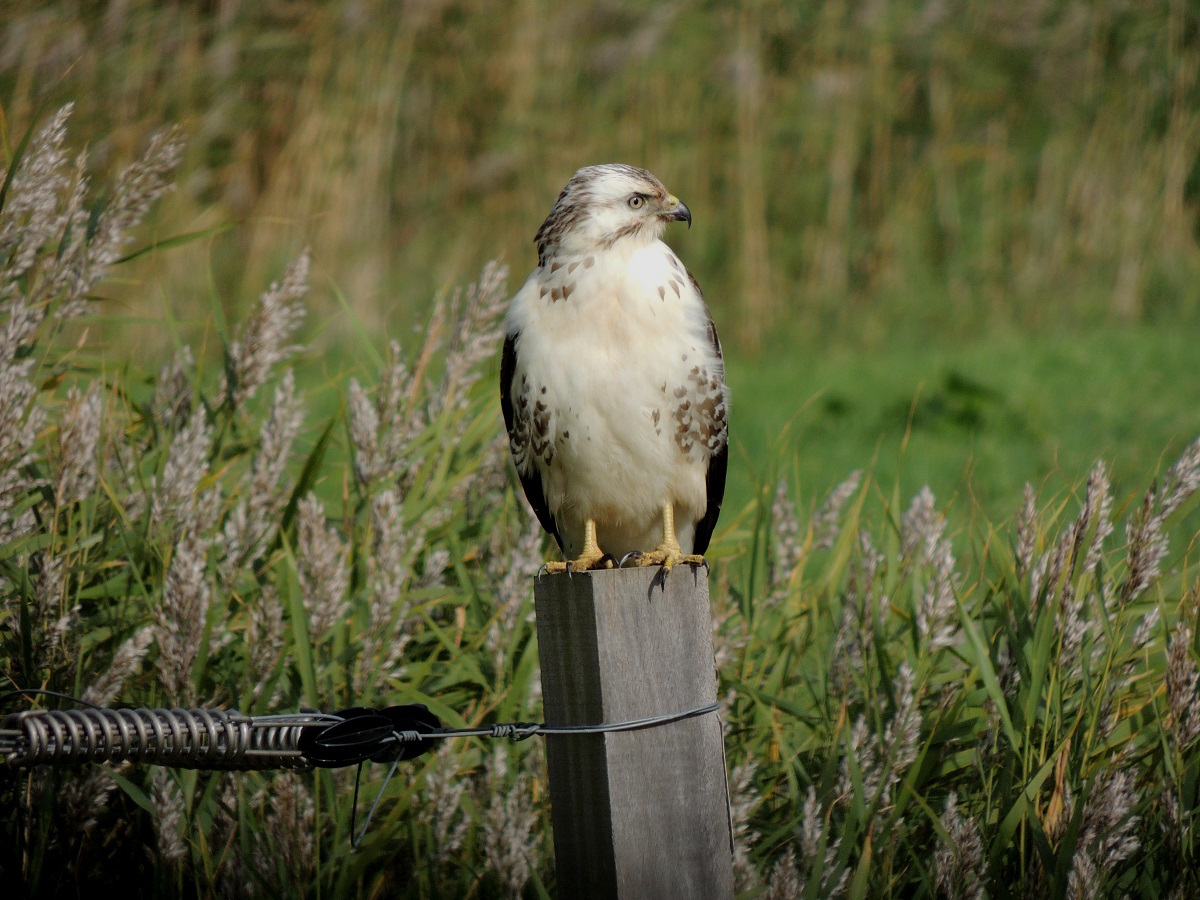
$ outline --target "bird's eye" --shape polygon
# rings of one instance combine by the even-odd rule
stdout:
[[[628,205],[633,209],[638,209],[642,207],[646,199],[641,194],[635,194],[629,198]]]

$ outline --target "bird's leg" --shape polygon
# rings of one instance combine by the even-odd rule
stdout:
[[[564,562],[554,561],[548,561],[544,566],[544,570],[551,574],[564,572],[583,571],[591,569],[611,568],[616,566],[616,560],[611,554],[607,554],[600,550],[597,539],[597,531],[595,521],[589,518],[585,523],[585,535],[584,546],[578,558]]]
[[[703,556],[698,554],[684,554],[675,532],[673,503],[667,502],[662,506],[663,539],[659,546],[653,551],[648,552],[634,551],[621,560],[622,566],[627,562],[639,567],[658,565],[662,566],[663,580],[673,567],[681,563],[697,566],[708,566],[707,562]]]

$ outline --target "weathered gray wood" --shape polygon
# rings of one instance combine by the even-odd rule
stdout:
[[[546,737],[559,897],[591,898],[732,898],[732,844],[722,729],[717,715],[710,714],[670,724],[624,733]],[[546,723],[557,725],[612,723],[689,710],[716,701],[716,686],[707,580],[703,571],[681,565],[672,571],[663,589],[653,584],[657,567],[543,576],[534,589]]]

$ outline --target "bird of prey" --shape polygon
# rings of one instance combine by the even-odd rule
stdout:
[[[526,495],[542,526],[556,539],[566,561],[546,563],[547,572],[567,572],[629,564],[662,566],[661,578],[680,562],[701,566],[722,504],[727,468],[728,396],[720,341],[696,280],[660,237],[668,222],[693,220],[689,209],[646,170],[626,165],[608,164],[582,168],[569,180],[537,234],[538,265],[509,304],[501,370],[501,403],[513,458]]]

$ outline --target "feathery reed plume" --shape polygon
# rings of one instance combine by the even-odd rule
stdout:
[[[495,510],[503,505],[506,490],[510,483],[508,471],[511,464],[511,458],[507,433],[501,429],[487,447],[482,462],[452,488],[448,498],[455,502],[461,499],[466,516],[472,521],[485,519]]]
[[[461,304],[458,294],[451,303],[451,337],[447,348],[445,368],[441,386],[434,396],[434,413],[450,407],[466,408],[471,386],[481,376],[480,364],[494,357],[503,335],[503,317],[507,300],[506,286],[508,267],[494,260],[485,264],[478,281],[467,289],[465,303]]]
[[[58,792],[56,799],[62,812],[57,821],[75,836],[86,836],[94,831],[106,806],[109,797],[118,786],[112,777],[112,772],[127,777],[132,764],[127,761],[114,766],[97,765],[75,772],[65,780]],[[77,845],[78,841],[71,841],[71,845]]]
[[[117,698],[129,677],[139,672],[141,664],[154,638],[153,626],[144,626],[123,642],[115,654],[111,662],[86,690],[83,696],[84,701],[98,706],[107,707]]]
[[[209,794],[216,799],[212,809],[212,825],[209,834],[210,846],[227,848],[217,859],[213,880],[217,887],[216,895],[227,898],[237,898],[247,895],[247,886],[253,882],[255,876],[236,836],[241,828],[243,805],[240,787],[248,781],[243,773],[223,772],[214,774]]]
[[[1034,610],[1052,603],[1057,603],[1061,628],[1064,616],[1069,623],[1077,621],[1083,601],[1076,596],[1079,574],[1094,576],[1102,555],[1104,542],[1113,530],[1110,514],[1112,498],[1106,466],[1098,461],[1089,475],[1085,500],[1076,519],[1063,532],[1054,548],[1041,556],[1031,573],[1031,599]],[[1079,563],[1083,555],[1082,569]]]
[[[772,552],[768,559],[768,588],[764,595],[763,605],[768,608],[776,606],[786,598],[790,578],[803,557],[805,549],[800,537],[800,527],[795,505],[791,498],[786,479],[781,478],[776,487],[771,509],[771,520]]]
[[[272,368],[303,348],[285,344],[300,326],[307,312],[299,300],[307,293],[311,254],[306,248],[297,260],[288,268],[280,281],[273,283],[261,296],[247,320],[240,328],[228,351],[225,381],[218,400],[228,400],[233,407],[241,408],[266,381]]]
[[[55,503],[60,506],[80,501],[90,494],[95,487],[97,475],[97,450],[99,443],[101,420],[101,396],[99,382],[93,382],[84,395],[74,385],[69,389],[59,429],[59,472],[55,492]]]
[[[741,614],[736,602],[727,591],[720,591],[713,596],[711,609],[714,656],[714,667],[718,673],[722,673],[730,665],[740,659],[750,639],[745,619]]]
[[[810,785],[803,803],[799,833],[799,846],[803,860],[802,867],[805,885],[819,874],[820,884],[818,895],[825,898],[843,897],[851,869],[843,867],[839,872],[836,862],[841,848],[842,836],[834,833],[829,827],[829,810],[820,803],[814,786]],[[826,841],[824,853],[820,850],[823,837]]]
[[[192,678],[192,669],[201,649],[210,600],[210,588],[206,573],[206,556],[211,539],[187,530],[177,542],[165,580],[161,602],[155,610],[155,639],[159,650],[157,668],[160,683],[170,702],[186,706],[193,704],[196,698],[196,688]]]
[[[315,803],[307,786],[296,772],[287,771],[276,775],[256,793],[251,802],[252,807],[264,815],[264,840],[257,841],[252,862],[259,876],[269,883],[277,883],[281,874],[288,876],[294,885],[305,884],[315,872]]]
[[[947,834],[947,840],[940,845],[935,853],[933,867],[935,888],[939,896],[952,900],[983,900],[986,880],[986,862],[983,855],[983,846],[978,826],[974,820],[959,813],[957,793],[951,792],[947,799],[945,809],[940,821]]]
[[[34,139],[14,175],[0,218],[0,255],[8,260],[0,279],[0,300],[22,294],[31,315],[23,321],[33,329],[24,336],[30,338],[54,303],[53,316],[58,322],[87,311],[86,294],[118,258],[132,231],[156,200],[171,187],[167,178],[182,156],[183,143],[178,129],[168,129],[154,135],[141,159],[123,169],[107,203],[93,214],[84,204],[88,186],[85,155],[78,155],[71,175],[64,174],[67,162],[62,146],[72,106],[67,104]],[[45,247],[55,247],[54,253],[43,253]]]
[[[1076,542],[1085,540],[1088,530],[1094,525],[1094,531],[1084,559],[1083,572],[1089,575],[1095,575],[1102,555],[1104,542],[1113,532],[1114,528],[1111,518],[1112,495],[1110,482],[1105,464],[1098,460],[1089,476],[1084,507],[1078,518],[1076,526]]]
[[[758,767],[752,758],[748,758],[733,768],[729,775],[729,800],[734,844],[733,867],[736,890],[746,891],[758,886],[757,872],[750,854],[760,839],[758,831],[750,824],[753,812],[763,800],[753,781]]]
[[[1128,559],[1126,576],[1120,590],[1120,601],[1122,605],[1135,601],[1160,573],[1161,561],[1167,555],[1169,539],[1162,529],[1166,519],[1182,505],[1200,486],[1200,439],[1196,439],[1184,452],[1176,463],[1169,469],[1160,486],[1153,487],[1145,496],[1142,505],[1127,525],[1128,545]]]
[[[944,536],[945,521],[936,511],[934,494],[925,486],[913,499],[901,520],[901,567],[918,563],[930,570],[922,595],[914,612],[918,638],[927,653],[952,645],[958,633],[956,620],[955,591],[958,579],[950,540]]]
[[[1015,550],[1016,571],[1018,578],[1023,578],[1029,574],[1036,548],[1037,534],[1037,520],[1036,497],[1032,484],[1026,482],[1024,486],[1022,508],[1017,515],[1017,542]]]
[[[356,477],[360,483],[366,485],[381,475],[387,469],[380,458],[379,443],[380,420],[378,412],[356,379],[351,378],[348,389],[349,401],[349,429],[351,441],[354,448],[354,464]]]
[[[1139,817],[1131,813],[1138,800],[1132,774],[1124,770],[1104,770],[1094,782],[1083,810],[1082,824],[1076,844],[1068,884],[1067,897],[1076,900],[1098,896],[1106,876],[1113,874],[1121,864],[1135,853],[1140,845],[1137,829]]]
[[[463,294],[458,291],[448,299],[439,296],[425,330],[425,339],[412,370],[405,364],[399,342],[389,344],[389,357],[373,404],[357,380],[350,383],[350,435],[354,450],[355,475],[360,484],[367,485],[381,478],[394,476],[402,499],[411,485],[414,441],[424,433],[430,418],[468,407],[471,388],[482,374],[481,365],[494,357],[502,335],[501,323],[506,299],[507,268],[494,261],[486,264],[478,281]],[[448,322],[451,330],[440,384],[427,388],[427,372],[443,343],[442,336]],[[457,434],[446,439],[450,444],[461,437],[466,418],[456,424]]]
[[[182,835],[185,818],[185,806],[182,791],[178,783],[166,768],[156,767],[153,778],[150,799],[154,817],[158,851],[160,857],[169,864],[178,864],[188,855],[188,849]]]
[[[57,111],[50,121],[35,135],[12,177],[3,208],[0,212],[0,257],[6,257],[0,296],[6,298],[33,266],[41,248],[57,239],[68,222],[59,210],[59,198],[71,183],[62,171],[66,164],[66,155],[62,148],[66,133],[66,124],[73,110],[73,103],[68,103]]]
[[[861,771],[864,804],[869,810],[877,801],[881,810],[889,807],[892,790],[915,760],[920,742],[920,732],[923,719],[915,689],[915,675],[908,661],[900,663],[893,686],[896,710],[886,725],[881,739],[874,737],[869,730],[865,716],[860,716],[851,730],[849,738],[849,753],[841,764],[841,794],[849,794],[854,788],[848,757],[852,755]]]
[[[0,215],[0,312],[7,316],[0,334],[0,542],[29,533],[36,523],[32,510],[18,502],[37,487],[23,471],[36,459],[35,440],[46,419],[43,410],[31,406],[37,391],[30,379],[37,357],[23,355],[35,340],[49,312],[58,322],[86,311],[85,294],[115,258],[129,231],[168,187],[164,175],[177,163],[182,145],[174,133],[157,136],[141,160],[125,169],[108,203],[99,209],[93,220],[84,203],[87,187],[84,157],[78,157],[72,173],[66,174],[67,159],[62,147],[72,106],[68,103],[34,137],[12,176]],[[66,503],[68,493],[76,498],[94,476],[95,462],[85,459],[86,445],[71,446],[56,493]],[[72,412],[63,427],[90,429],[96,424],[92,416],[95,407],[90,395],[85,405]]]
[[[503,546],[505,542],[503,532],[499,531],[493,536],[487,562],[488,583],[494,585],[493,602],[495,613],[491,618],[485,641],[495,666],[495,672],[504,672],[507,644],[523,614],[527,621],[532,619],[530,574],[537,571],[541,560],[541,528],[537,520],[526,515],[523,519],[524,526],[517,539],[505,553]]]
[[[276,389],[269,417],[262,427],[259,449],[245,480],[242,497],[225,522],[223,574],[228,582],[243,563],[257,558],[272,536],[286,499],[283,477],[291,448],[304,420],[303,403],[296,397],[293,371],[289,369]]]
[[[426,413],[417,402],[421,385],[414,377],[405,363],[399,342],[393,340],[389,345],[388,361],[381,375],[375,402],[371,402],[366,392],[355,379],[351,379],[349,389],[350,435],[354,450],[355,475],[360,483],[366,485],[377,479],[394,474],[399,476],[400,488],[407,490],[413,441],[423,432],[428,421]],[[422,357],[433,355],[429,345],[436,343],[436,335],[429,331]],[[438,309],[445,308],[439,303]]]
[[[934,545],[932,554],[928,559],[932,571],[916,611],[917,631],[928,653],[942,648],[952,646],[959,631],[955,617],[956,610],[954,593],[956,584],[955,561],[949,539],[941,538]]]
[[[847,689],[862,670],[863,660],[870,655],[877,623],[883,620],[890,604],[885,593],[876,598],[875,589],[878,576],[886,562],[885,558],[875,547],[868,531],[864,528],[859,531],[859,554],[852,560],[843,603],[840,620],[832,654],[834,683]]]
[[[249,675],[252,685],[250,700],[251,709],[256,707],[271,676],[283,658],[285,625],[276,587],[269,584],[264,586],[257,600],[250,607],[245,641],[249,660]],[[270,706],[277,706],[279,687],[270,699]]]
[[[523,768],[510,779],[508,772],[507,748],[498,745],[485,762],[484,771],[478,783],[476,801],[481,811],[480,821],[484,865],[498,880],[507,896],[521,896],[532,873],[532,866],[542,839],[537,811],[532,801],[530,778]]]
[[[350,576],[347,560],[347,547],[343,544],[334,528],[327,527],[324,506],[314,493],[310,492],[299,504],[297,522],[297,574],[309,623],[310,640],[315,644],[319,643],[334,624],[343,619],[350,609],[346,597]]]
[[[910,565],[915,560],[917,552],[937,540],[941,533],[939,517],[935,508],[935,496],[926,484],[913,498],[908,508],[902,516],[900,524],[901,549],[900,562],[901,566]],[[930,551],[926,551],[925,556],[931,555]]]
[[[916,759],[920,738],[922,716],[915,688],[915,674],[907,660],[900,663],[893,685],[896,705],[896,711],[884,730],[884,746],[888,751],[887,763],[889,770],[883,780],[883,794],[885,801],[890,798],[890,791]]]
[[[451,741],[441,741],[423,779],[423,800],[417,812],[417,821],[431,829],[433,837],[433,854],[438,863],[444,865],[451,861],[463,845],[468,832],[468,820],[462,808],[462,800],[469,782],[462,776],[459,766],[460,754]]]
[[[1184,788],[1168,783],[1159,796],[1162,815],[1159,825],[1166,845],[1174,858],[1178,859],[1192,843],[1192,832],[1196,818],[1194,812],[1186,813],[1180,798],[1180,792]]]
[[[156,422],[168,433],[174,433],[189,419],[193,406],[193,392],[189,375],[195,368],[194,356],[189,346],[183,345],[161,369],[155,384],[155,393],[150,406]]]
[[[375,498],[372,504],[372,520],[375,532],[374,553],[368,564],[371,593],[368,628],[363,637],[363,659],[373,661],[373,673],[378,683],[400,674],[399,662],[413,636],[409,632],[409,601],[407,597],[412,575],[412,562],[424,546],[425,532],[420,528],[406,529],[402,506],[394,490],[388,489]]]
[[[43,409],[32,405],[37,391],[28,376],[34,361],[5,359],[5,351],[11,350],[13,358],[20,349],[14,342],[6,346],[0,342],[0,543],[31,533],[36,524],[35,515],[27,506],[22,510],[21,500],[35,492],[40,482],[36,477],[25,473],[38,457],[36,449],[37,436],[46,419]]]
[[[817,549],[829,549],[833,547],[840,531],[841,516],[844,506],[857,491],[861,482],[862,470],[853,470],[845,480],[835,486],[813,518],[812,527],[814,538],[813,546]]]
[[[1185,624],[1180,624],[1170,639],[1167,649],[1166,693],[1171,722],[1168,731],[1177,748],[1181,750],[1188,747],[1200,734],[1200,674],[1190,652],[1193,641],[1193,630]]]
[[[79,612],[78,607],[67,607],[67,583],[65,561],[39,552],[31,558],[31,570],[34,574],[32,603],[28,606],[28,615],[22,615],[14,608],[4,624],[19,639],[21,644],[29,647],[33,671],[26,673],[26,680],[40,680],[45,670],[73,666],[74,653],[73,638]],[[8,667],[19,663],[25,654],[14,654],[6,662],[5,668],[11,678],[14,674]]]
[[[446,574],[452,558],[449,549],[442,546],[429,551],[425,558],[422,568],[421,576],[418,586],[422,588],[444,588],[447,583]]]
[[[182,156],[184,145],[181,130],[169,127],[153,135],[145,152],[139,161],[128,166],[120,173],[110,201],[96,221],[76,278],[67,288],[65,307],[73,313],[83,311],[83,296],[94,281],[103,275],[107,268],[119,258],[121,250],[130,238],[129,232],[141,221],[160,197],[173,187],[169,178]]]
[[[184,427],[174,436],[160,479],[156,482],[150,515],[156,522],[165,519],[183,520],[188,507],[194,505],[199,484],[208,471],[208,458],[211,451],[212,433],[203,407],[198,407]]]
[[[765,887],[764,900],[794,900],[803,896],[804,887],[797,864],[795,850],[789,846],[779,858],[774,862],[769,873]]]

